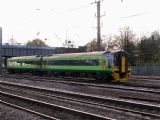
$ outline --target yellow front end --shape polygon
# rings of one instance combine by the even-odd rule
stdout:
[[[128,71],[122,78],[119,71],[119,67],[118,66],[114,66],[113,69],[113,76],[114,80],[120,81],[123,80],[129,80],[131,73],[131,67],[128,67]]]
[[[126,56],[122,55],[120,59],[122,59],[120,61],[120,65],[118,66],[114,66],[113,69],[113,76],[114,80],[119,80],[117,81],[124,80],[129,80],[131,72],[131,67],[129,66],[128,65],[126,61]]]

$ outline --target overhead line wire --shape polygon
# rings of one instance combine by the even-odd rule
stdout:
[[[127,16],[123,17],[121,17],[121,19],[134,17],[139,16],[145,15],[150,13],[148,12],[143,12],[145,13],[140,13]]]
[[[73,12],[79,10],[83,8],[89,7],[91,4],[92,3],[88,4],[75,8],[69,10],[66,12]]]

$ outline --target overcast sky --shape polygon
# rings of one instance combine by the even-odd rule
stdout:
[[[3,28],[3,43],[6,43],[12,36],[17,42],[21,43],[25,43],[29,40],[31,40],[37,37],[43,39],[47,38],[46,43],[51,46],[62,46],[66,39],[74,41],[77,46],[80,46],[85,44],[94,38],[96,38],[96,20],[95,16],[96,10],[96,4],[91,4],[96,0],[0,0],[0,24]],[[104,0],[101,4],[101,14],[104,15],[101,19],[102,31],[101,35],[117,34],[120,27],[123,27],[127,25],[131,27],[131,28],[137,35],[149,33],[160,29],[160,12],[159,14],[160,9],[159,4],[160,6],[160,0],[123,0],[123,2],[120,0]],[[139,16],[133,16],[137,14]],[[126,17],[131,16],[133,17]],[[39,35],[36,34],[39,33]]]

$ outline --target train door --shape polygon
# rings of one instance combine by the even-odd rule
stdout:
[[[120,59],[119,63],[120,62],[119,66],[120,78],[125,78],[128,70],[126,69],[128,69],[127,66],[127,61],[126,54],[122,54],[118,55],[120,56],[119,60]]]
[[[126,71],[126,56],[122,55],[121,58],[121,73],[125,73]]]

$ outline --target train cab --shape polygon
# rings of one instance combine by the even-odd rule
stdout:
[[[119,51],[119,52],[114,53],[113,58],[114,58],[113,63],[114,61],[113,72],[113,76],[115,80],[128,80],[130,76],[131,72],[131,67],[128,60],[128,53],[123,51]]]
[[[116,52],[112,52],[108,54],[107,53],[108,64],[108,68],[112,68],[112,74],[113,72],[112,76],[114,80],[128,80],[130,76],[131,72],[131,67],[128,60],[128,53],[124,51],[120,51]]]

